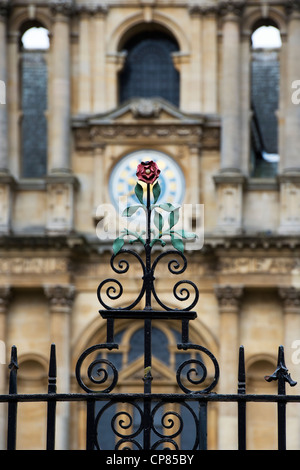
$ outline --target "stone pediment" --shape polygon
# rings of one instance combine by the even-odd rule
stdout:
[[[188,114],[183,112],[163,99],[156,98],[154,99],[133,99],[126,102],[110,112],[96,115],[78,116],[73,118],[73,127],[74,131],[76,148],[79,150],[85,150],[95,148],[95,146],[103,145],[112,143],[129,144],[140,142],[144,143],[149,139],[154,140],[158,143],[181,144],[203,144],[203,134],[206,128],[210,133],[210,139],[216,140],[215,146],[218,147],[219,143],[219,135],[220,123],[218,117],[192,114]]]
[[[166,101],[160,98],[149,99],[141,98],[139,99],[132,99],[122,104],[117,108],[107,113],[86,117],[85,121],[91,125],[98,125],[110,123],[135,123],[144,120],[153,122],[158,120],[172,122],[176,123],[181,122],[192,124],[201,124],[203,117],[200,115],[190,115],[182,113],[180,110]]]

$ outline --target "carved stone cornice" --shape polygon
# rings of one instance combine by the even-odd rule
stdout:
[[[45,285],[44,290],[45,294],[49,301],[50,307],[50,312],[55,312],[70,313],[71,311],[75,295],[75,287],[72,285]]]
[[[300,313],[300,288],[297,288],[293,286],[286,286],[288,287],[283,286],[278,288],[279,295],[283,301],[284,309],[287,312],[294,311],[292,312],[297,311],[297,313]]]
[[[216,116],[196,115],[189,115],[182,113],[175,107],[168,104],[163,100],[132,100],[109,113],[96,116],[77,117],[73,119],[73,126],[75,138],[75,145],[78,150],[93,150],[96,146],[118,142],[124,144],[140,141],[147,139],[155,140],[160,143],[171,140],[177,144],[200,144],[202,148],[213,149],[219,149],[220,141],[220,118]],[[122,118],[126,116],[126,120]]]
[[[220,311],[238,311],[240,303],[243,293],[243,286],[235,286],[225,285],[223,286],[219,285],[215,287],[215,292],[219,305]]]
[[[214,4],[215,5],[207,5],[209,4],[204,5],[199,3],[200,4],[193,4],[188,6],[189,13],[191,17],[197,17],[205,15],[213,15],[217,13],[218,11],[218,6]]]
[[[218,9],[220,16],[224,19],[234,19],[232,18],[238,19],[242,16],[244,9],[245,5],[245,1],[241,0],[231,0],[227,1],[220,1],[218,4]]]
[[[50,0],[49,5],[50,10],[54,16],[55,15],[67,17],[71,16],[74,11],[74,7],[73,0]]]
[[[285,11],[287,16],[290,17],[294,14],[298,14],[299,17],[300,11],[300,0],[287,0],[285,4]]]
[[[76,4],[75,11],[81,14],[98,15],[102,17],[106,16],[109,10],[109,7],[104,3],[99,4],[95,4],[91,2],[86,2],[85,4],[77,5]]]
[[[3,19],[4,19],[8,16],[9,10],[9,1],[7,0],[0,0],[0,20]]]
[[[7,312],[7,308],[11,297],[11,290],[10,286],[0,286],[0,313],[5,313]]]

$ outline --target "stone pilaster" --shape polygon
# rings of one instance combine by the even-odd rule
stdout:
[[[279,232],[283,234],[295,233],[300,234],[300,161],[299,157],[300,153],[300,105],[294,102],[292,96],[294,91],[293,84],[300,79],[300,3],[296,0],[291,0],[286,4],[288,21],[287,32],[286,57],[286,78],[287,96],[285,104],[284,120],[283,155],[281,155],[279,180],[280,184],[280,223]]]
[[[239,348],[239,321],[240,303],[243,293],[243,286],[225,286],[216,286],[215,291],[219,306],[220,320],[220,348],[219,352],[220,378],[219,393],[236,393],[237,389],[238,360]],[[224,450],[229,449],[236,449],[237,443],[237,421],[236,423],[237,410],[236,405],[227,403],[220,406],[219,425],[219,448]]]
[[[11,297],[11,290],[10,286],[6,285],[7,286],[0,286],[0,394],[6,394],[8,390],[7,387],[7,363],[5,366],[6,356],[6,347],[7,325],[7,316],[9,304]],[[0,449],[4,450],[6,445],[6,433],[7,429],[6,411],[6,407],[4,404],[0,404]]]
[[[241,153],[241,139],[240,124],[241,120],[240,97],[241,78],[240,75],[240,58],[241,54],[240,45],[240,20],[243,4],[238,2],[228,2],[220,3],[219,7],[222,20],[222,54],[221,103],[222,122],[221,149],[220,171],[214,178],[217,190],[218,211],[217,226],[218,231],[234,234],[241,232],[242,228],[243,196],[243,189],[244,177],[241,171],[242,164]]]
[[[8,129],[7,120],[7,105],[6,101],[7,73],[7,42],[6,37],[7,31],[7,27],[6,25],[7,21],[8,3],[2,0],[0,3],[0,82],[1,89],[0,100],[0,173],[7,172],[8,168],[8,148],[7,133]]]
[[[299,366],[300,364],[300,288],[292,286],[283,286],[278,289],[279,295],[282,300],[283,312],[284,347],[286,364],[292,379],[299,384],[300,380]],[[287,437],[288,449],[295,450],[298,448],[298,438],[300,430],[300,410],[296,407],[288,407],[287,412]],[[292,394],[297,394],[297,386],[295,387],[288,387],[287,393]]]
[[[78,86],[79,95],[78,100],[78,110],[79,114],[87,114],[91,113],[92,99],[91,90],[92,92],[91,81],[92,73],[91,50],[92,39],[91,30],[91,14],[89,8],[82,5],[79,9],[79,62],[78,67],[79,71]]]
[[[49,114],[51,119],[50,123],[49,146],[49,161],[47,181],[48,200],[47,201],[47,219],[46,228],[48,233],[53,234],[71,232],[73,228],[74,204],[74,193],[76,189],[76,179],[72,174],[70,166],[70,140],[71,120],[70,97],[71,82],[70,81],[70,19],[73,9],[73,5],[71,1],[54,1],[50,3],[51,8],[53,15],[53,32],[51,44],[51,49],[52,71],[50,85],[51,94]]]
[[[106,104],[107,100],[106,95],[107,88],[106,83],[106,57],[105,34],[106,30],[105,25],[106,16],[108,12],[108,7],[101,5],[97,5],[93,10],[92,22],[93,34],[93,39],[98,46],[93,48],[92,56],[93,60],[93,71],[92,94],[93,98],[92,103],[94,113],[101,113],[107,110]]]
[[[45,294],[49,301],[50,325],[50,341],[56,345],[57,365],[57,389],[58,393],[70,393],[70,379],[71,373],[70,368],[71,334],[70,329],[72,308],[75,294],[75,288],[71,285],[48,285],[44,287]],[[59,407],[57,415],[57,449],[60,450],[68,449],[69,423],[69,404],[65,403]]]
[[[49,173],[70,173],[69,161],[70,155],[70,92],[71,88],[70,77],[70,16],[72,12],[72,3],[68,1],[54,1],[50,3],[53,16],[53,33],[51,43],[51,55],[52,71],[50,83],[51,96],[49,102],[50,104],[49,115],[51,119],[50,124],[51,129],[49,139],[50,150],[49,167]]]
[[[10,175],[8,156],[8,137],[7,88],[7,37],[7,24],[8,2],[3,0],[1,0],[0,3],[0,82],[1,91],[0,100],[0,234],[6,234],[10,232],[11,214],[12,190],[13,179]]]

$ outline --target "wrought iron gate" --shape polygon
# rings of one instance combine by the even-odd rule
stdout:
[[[159,171],[153,162],[142,163],[137,174],[146,186],[137,183],[135,191],[139,204],[127,208],[124,215],[129,217],[139,209],[143,210],[146,216],[146,231],[141,233],[125,231],[114,241],[111,268],[117,274],[126,275],[129,268],[128,257],[132,256],[142,270],[142,287],[136,299],[126,306],[116,308],[110,305],[117,301],[119,306],[123,293],[123,285],[116,279],[110,278],[101,282],[96,293],[102,308],[99,312],[107,325],[106,342],[92,346],[83,352],[76,365],[76,379],[83,392],[67,394],[56,393],[56,368],[55,345],[51,345],[47,394],[17,394],[17,350],[14,345],[11,352],[9,394],[0,396],[0,402],[8,402],[8,418],[7,449],[16,449],[17,411],[19,402],[47,402],[47,441],[44,447],[48,450],[55,450],[56,403],[61,402],[86,402],[86,450],[102,449],[101,437],[111,431],[114,441],[112,450],[182,450],[182,435],[188,432],[188,450],[207,450],[207,416],[209,404],[215,402],[236,403],[238,411],[238,450],[246,450],[246,407],[248,402],[277,402],[278,414],[278,450],[286,449],[286,407],[288,403],[300,402],[300,395],[286,395],[286,383],[292,386],[297,384],[291,379],[285,364],[283,347],[279,346],[277,369],[265,380],[278,382],[278,394],[259,395],[247,394],[243,345],[239,351],[239,364],[237,376],[237,393],[223,394],[215,392],[220,373],[217,359],[208,349],[190,341],[189,324],[197,315],[194,310],[199,298],[198,286],[188,280],[180,280],[174,284],[173,295],[177,303],[183,302],[184,308],[174,309],[161,300],[156,290],[155,281],[156,268],[162,260],[166,259],[170,276],[185,273],[187,262],[183,249],[182,238],[194,237],[195,235],[175,228],[178,218],[178,209],[167,203],[159,204],[160,187],[157,181]],[[112,361],[102,356],[101,352],[119,349],[114,333],[115,319],[144,320],[144,393],[118,393],[113,391],[118,383],[118,371]],[[194,355],[183,361],[177,369],[176,379],[180,393],[152,393],[152,320],[177,320],[181,327],[181,341],[176,345],[179,351],[192,351]],[[152,248],[156,242],[165,245],[165,235],[170,237],[174,249],[162,251],[152,260]],[[136,251],[122,248],[128,235],[130,243],[139,242],[144,246],[144,257]],[[168,213],[168,228],[163,230],[165,222],[157,207]],[[142,310],[136,308],[144,298],[146,304]],[[153,298],[159,309],[154,309],[152,305]],[[152,216],[155,230],[151,229]]]

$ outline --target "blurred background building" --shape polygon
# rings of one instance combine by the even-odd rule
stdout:
[[[219,393],[236,393],[238,348],[243,343],[246,356],[247,390],[251,393],[273,393],[274,385],[265,382],[264,376],[275,371],[278,346],[283,343],[292,378],[300,382],[299,366],[295,360],[300,333],[300,105],[294,99],[300,74],[300,8],[298,0],[223,0],[0,0],[0,80],[6,84],[6,103],[0,105],[0,340],[5,342],[8,364],[10,346],[17,345],[19,360],[19,393],[45,392],[50,343],[56,343],[58,359],[58,392],[79,392],[75,376],[75,364],[84,348],[105,340],[106,325],[99,315],[96,288],[108,274],[113,239],[109,216],[123,197],[129,197],[136,181],[135,171],[138,161],[155,159],[161,169],[164,200],[194,207],[204,204],[204,244],[187,244],[188,269],[185,275],[199,286],[198,318],[191,323],[191,340],[212,350],[220,364]],[[141,391],[143,374],[141,333],[142,323],[120,321],[115,325],[120,348],[115,359],[121,365],[118,392]],[[177,392],[175,367],[178,326],[175,322],[155,322],[154,331],[153,391]],[[276,405],[256,403],[249,406],[247,448],[272,449],[276,447]],[[17,447],[39,449],[45,446],[45,405],[25,403],[20,405]],[[236,408],[210,406],[208,442],[210,449],[234,449],[237,445]],[[79,404],[58,406],[57,448],[84,449],[84,407]],[[299,410],[297,404],[288,413],[288,448],[300,448]],[[134,262],[125,283],[127,299],[134,298],[142,275]],[[158,280],[161,297],[172,302],[173,281],[163,269]],[[1,365],[1,393],[7,393],[7,366]],[[0,421],[2,446],[5,442],[6,417],[2,408]],[[197,229],[198,217],[192,214],[189,220]]]

